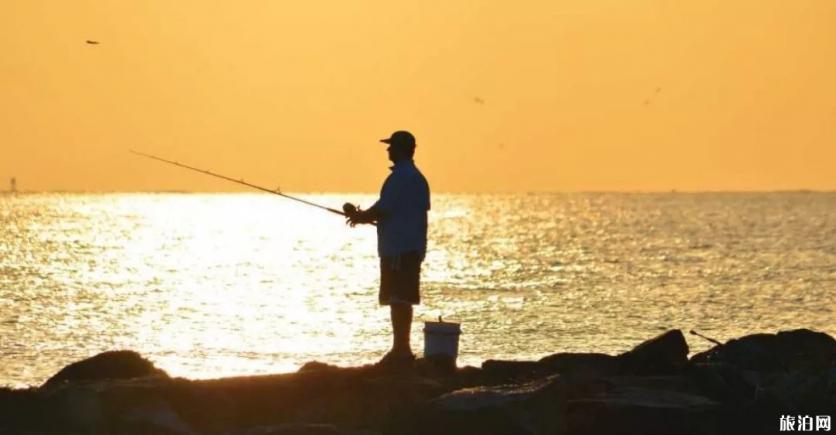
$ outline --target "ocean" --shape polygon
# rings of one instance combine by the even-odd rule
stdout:
[[[0,194],[0,384],[17,387],[37,385],[68,364],[106,350],[135,349],[173,376],[204,378],[292,371],[312,359],[341,366],[375,362],[390,345],[388,310],[377,305],[378,267],[374,227],[347,228],[341,217],[266,194],[115,193],[111,194]],[[696,330],[720,341],[755,332],[768,332],[805,327],[836,335],[836,193],[578,193],[494,195],[434,194],[430,222],[429,247],[422,273],[422,305],[416,307],[412,347],[420,353],[423,345],[422,322],[442,318],[462,323],[459,365],[478,365],[485,359],[533,359],[557,352],[620,353],[668,329]],[[338,209],[345,200],[370,206],[375,196],[355,194],[310,194],[303,197]],[[707,349],[712,344],[688,334],[692,353]]]

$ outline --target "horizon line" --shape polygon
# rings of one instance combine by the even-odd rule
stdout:
[[[813,189],[802,188],[798,189],[766,189],[760,190],[730,189],[726,190],[720,189],[693,190],[687,189],[656,190],[650,189],[620,190],[597,190],[593,189],[585,190],[530,190],[508,191],[467,191],[445,190],[433,192],[433,194],[478,195],[506,195],[571,194],[692,194],[719,193],[836,193],[836,189]],[[58,193],[69,194],[269,194],[265,192],[260,192],[252,190],[196,190],[174,189],[160,189],[158,190],[22,190],[12,191],[8,190],[0,191],[0,194],[54,194]],[[339,191],[312,190],[308,191],[282,191],[282,193],[295,194],[346,194],[351,195],[364,194],[378,194],[378,191]]]

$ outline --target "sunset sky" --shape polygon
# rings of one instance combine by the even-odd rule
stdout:
[[[23,190],[237,190],[236,186],[133,156],[126,150],[137,149],[287,191],[376,191],[387,172],[385,145],[376,142],[398,128],[411,130],[419,140],[416,159],[435,191],[720,190],[836,189],[836,2],[829,0],[654,1],[650,0],[446,1],[264,1],[159,0],[123,1],[12,0],[3,3],[0,26],[0,191],[14,175]]]

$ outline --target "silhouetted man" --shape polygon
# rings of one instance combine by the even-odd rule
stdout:
[[[414,359],[410,344],[410,335],[414,305],[420,303],[419,285],[421,264],[425,256],[427,241],[427,213],[430,208],[430,195],[428,183],[413,161],[416,142],[413,135],[406,131],[396,131],[388,138],[380,141],[389,145],[387,149],[388,157],[394,164],[382,187],[378,201],[367,210],[361,210],[348,203],[344,208],[351,226],[363,223],[377,223],[378,249],[380,260],[380,281],[379,304],[390,306],[393,340],[392,348],[379,363],[383,365],[394,365],[410,364]]]

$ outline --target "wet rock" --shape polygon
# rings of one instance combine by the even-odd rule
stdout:
[[[164,371],[155,367],[153,363],[132,351],[108,351],[71,364],[65,367],[43,384],[48,387],[66,382],[114,379],[127,379],[151,376],[168,377]]]
[[[539,360],[539,364],[551,372],[556,372],[565,375],[596,376],[609,376],[617,374],[620,370],[620,362],[618,358],[611,355],[596,353],[558,353],[543,358]]]
[[[108,422],[103,404],[94,388],[90,386],[83,387],[69,387],[49,392],[44,398],[44,408],[46,419],[41,421],[35,420],[33,426],[42,428],[48,433],[100,434],[107,433]]]
[[[688,345],[681,330],[671,330],[652,339],[645,341],[633,349],[618,356],[622,372],[637,374],[655,374],[676,373],[683,369],[688,363],[687,357],[689,350]]]
[[[731,340],[724,344],[716,346],[709,350],[693,356],[691,360],[694,363],[719,362],[730,364],[742,369],[758,371],[821,370],[831,367],[836,363],[836,340],[824,333],[803,329],[788,331],[783,331],[776,334],[754,334]]]
[[[251,428],[244,430],[238,430],[227,432],[226,435],[344,435],[344,433],[339,431],[336,426],[327,424],[295,423],[284,424],[269,426],[263,426]]]
[[[137,404],[133,408],[125,410],[114,416],[115,424],[118,428],[117,432],[122,435],[134,435],[150,434],[167,435],[195,435],[197,432],[176,413],[168,403],[160,399],[156,399]]]
[[[821,370],[836,366],[836,339],[825,333],[813,331],[808,329],[796,329],[798,330],[782,331],[777,334],[777,343],[779,350],[785,357],[785,365],[792,370]]]
[[[820,414],[831,414],[836,413],[836,398],[828,384],[829,373],[824,371],[817,373],[806,371],[794,371],[787,373],[777,373],[771,376],[766,376],[763,385],[763,395],[767,395],[772,397],[781,404],[782,408],[790,412],[813,415]]]
[[[748,400],[754,400],[761,387],[758,377],[751,373],[746,373],[734,366],[723,363],[699,363],[690,365],[686,374],[702,391],[705,395],[715,400],[727,403],[737,403]]]
[[[298,370],[298,372],[304,372],[323,371],[328,370],[332,371],[341,369],[337,366],[328,364],[317,361],[310,361],[302,365]]]
[[[488,377],[500,380],[507,381],[519,379],[529,379],[545,374],[544,366],[535,361],[520,361],[498,360],[487,360],[482,363],[481,368],[484,374]]]
[[[0,388],[0,434],[13,433],[21,433],[22,431],[14,429],[33,419],[45,415],[42,406],[42,395],[33,389],[21,390],[16,390],[5,388]]]
[[[562,422],[562,405],[565,401],[565,385],[557,375],[525,384],[467,388],[458,390],[441,396],[431,402],[429,406],[413,417],[412,422],[400,423],[401,430],[390,430],[386,433],[441,435],[449,434],[462,435],[476,434],[485,435],[503,435],[560,433]]]
[[[98,433],[188,435],[192,434],[235,435],[299,434],[374,435],[563,434],[752,433],[751,428],[775,428],[778,412],[836,416],[836,369],[832,337],[805,329],[774,334],[757,334],[728,342],[685,364],[688,348],[680,331],[668,331],[621,355],[558,353],[536,361],[486,361],[481,368],[450,366],[449,361],[420,360],[406,370],[394,372],[371,366],[343,368],[320,363],[308,363],[296,373],[207,380],[170,379],[134,352],[111,352],[68,366],[39,389],[10,391],[0,389],[0,434]]]
[[[777,342],[775,334],[753,334],[737,339],[733,339],[722,345],[718,345],[707,351],[694,355],[690,361],[694,363],[724,363],[732,365],[741,369],[767,371],[781,370],[785,368],[780,356],[776,355],[776,346]]]
[[[660,435],[677,434],[688,435],[720,433],[719,428],[721,422],[717,414],[719,404],[707,398],[697,395],[671,391],[630,387],[613,389],[597,396],[569,400],[567,404],[567,433],[575,435],[592,435],[605,434],[612,435],[627,434]]]
[[[447,355],[440,354],[422,358],[415,361],[414,367],[417,372],[425,376],[430,376],[437,377],[454,375],[457,369],[456,359]]]

